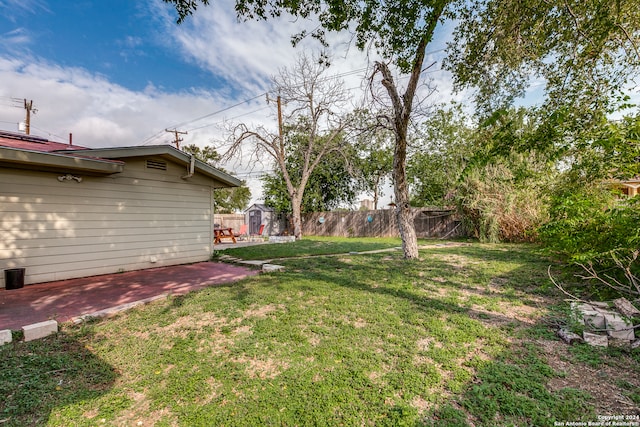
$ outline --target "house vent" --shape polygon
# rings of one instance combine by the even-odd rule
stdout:
[[[147,159],[146,164],[147,169],[151,169],[162,170],[166,171],[167,169],[167,163],[163,161],[153,160],[148,160]]]

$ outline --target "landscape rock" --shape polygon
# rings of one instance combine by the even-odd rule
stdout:
[[[592,329],[600,330],[604,330],[606,326],[605,321],[605,315],[597,310],[584,310],[583,313],[583,321],[586,326]]]
[[[11,330],[0,330],[0,345],[3,345],[12,342],[12,334]]]
[[[640,317],[640,311],[634,306],[625,298],[619,298],[615,300],[614,299],[613,303],[621,315],[630,318],[636,317]]]
[[[269,242],[272,243],[286,243],[295,242],[296,239],[295,236],[269,236]]]
[[[262,271],[265,272],[272,272],[284,270],[285,267],[281,265],[269,264],[263,264],[262,267]]]
[[[631,341],[622,339],[613,338],[609,337],[608,342],[609,346],[612,347],[621,349],[626,350],[630,350],[631,348]]]
[[[24,341],[30,341],[48,336],[49,335],[54,334],[58,332],[58,323],[54,320],[50,320],[25,326],[22,328],[24,336]]]
[[[583,342],[582,338],[578,335],[566,329],[562,328],[557,331],[557,335],[567,343],[571,345],[575,342]]]
[[[618,315],[606,313],[605,316],[606,327],[608,335],[613,338],[631,341],[635,339],[633,327],[632,323]]]

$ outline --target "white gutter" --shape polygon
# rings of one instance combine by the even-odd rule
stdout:
[[[180,178],[184,179],[187,179],[193,176],[193,175],[195,171],[195,156],[192,154],[190,154],[190,161],[189,170],[188,174],[185,175]]]

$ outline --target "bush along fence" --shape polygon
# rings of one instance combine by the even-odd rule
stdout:
[[[303,215],[302,228],[303,235],[348,237],[395,237],[399,236],[396,218],[395,210],[388,210],[351,211],[343,212],[328,212],[312,213]],[[454,210],[422,208],[414,208],[412,209],[417,236],[423,238],[430,238],[435,237],[448,238],[463,237],[467,235],[461,220]]]

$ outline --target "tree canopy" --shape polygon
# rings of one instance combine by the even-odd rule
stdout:
[[[628,88],[629,80],[638,73],[640,62],[640,8],[635,0],[474,0],[458,4],[455,15],[459,21],[444,66],[452,71],[457,87],[478,88],[478,103],[488,111],[509,104],[535,82],[546,86],[547,99],[552,108],[569,103],[577,103],[584,108],[608,109],[610,102],[620,101]]]
[[[304,18],[313,18],[319,20],[319,25],[309,33],[305,31],[292,35],[294,45],[305,37],[310,36],[320,41],[323,45],[327,46],[326,33],[331,31],[335,32],[347,30],[353,32],[356,46],[362,50],[372,47],[384,58],[396,64],[404,72],[410,72],[415,60],[416,48],[427,34],[432,34],[430,28],[433,24],[433,17],[439,18],[442,10],[451,0],[394,0],[382,2],[378,0],[236,0],[235,7],[238,17],[247,20],[265,20],[288,15]],[[163,0],[174,5],[178,14],[178,24],[196,10],[199,4],[208,5],[210,0]],[[432,13],[437,10],[437,14]]]
[[[301,213],[329,211],[337,208],[345,204],[349,205],[353,203],[359,190],[358,183],[350,172],[344,156],[327,156],[311,173],[304,192],[301,205]],[[263,177],[263,191],[265,199],[265,204],[275,209],[279,212],[292,213],[293,209],[285,180],[281,171],[277,169],[275,172]],[[296,187],[302,175],[301,171],[304,159],[300,150],[294,150],[286,161],[289,174],[294,181]],[[289,144],[294,144],[297,138],[304,145],[304,136],[288,135]]]

